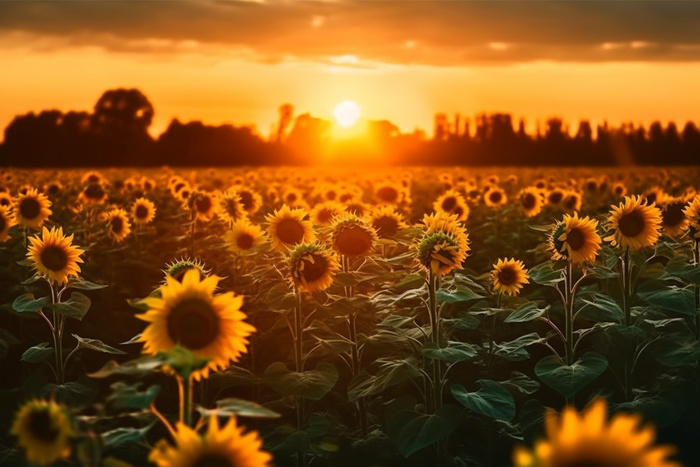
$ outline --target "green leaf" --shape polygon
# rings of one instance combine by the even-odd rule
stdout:
[[[120,343],[120,345],[125,345],[142,343],[141,342],[142,333],[139,333],[127,341]]]
[[[31,363],[37,363],[41,362],[50,356],[54,354],[54,348],[49,346],[49,342],[43,342],[28,349],[24,352],[21,358],[21,361],[25,361]]]
[[[319,362],[314,370],[302,372],[300,373],[288,370],[286,364],[282,362],[276,362],[267,367],[265,374],[265,380],[274,390],[284,396],[300,397],[313,400],[320,400],[331,390],[337,381],[339,376],[337,369],[332,364],[325,362]]]
[[[669,286],[660,281],[648,281],[638,288],[638,296],[648,304],[661,310],[674,312],[686,315],[695,316],[696,312],[693,291],[687,288],[681,288],[674,286]]]
[[[618,272],[614,270],[604,266],[596,264],[594,264],[587,267],[588,273],[595,277],[599,279],[611,279],[615,278],[619,276]]]
[[[415,318],[398,315],[390,315],[376,325],[379,326],[394,328],[400,328],[409,323],[413,323],[414,319]]]
[[[99,370],[93,373],[87,375],[94,378],[105,378],[114,375],[145,375],[161,367],[165,363],[165,358],[161,355],[147,355],[121,364],[113,360],[109,361]]]
[[[450,404],[444,404],[435,414],[429,415],[419,413],[415,411],[401,411],[387,418],[386,424],[388,434],[396,444],[399,451],[404,457],[408,457],[423,448],[445,438],[456,429],[461,419],[461,412],[458,407]]]
[[[694,284],[700,283],[700,267],[690,263],[690,259],[684,255],[679,255],[670,259],[665,268],[664,274],[662,275],[661,279],[679,278]]]
[[[50,383],[44,386],[40,395],[44,397],[50,396],[55,397],[57,401],[62,402],[70,406],[87,406],[93,401],[97,394],[97,389],[94,384],[88,385],[77,381],[73,381],[59,385]]]
[[[415,358],[412,356],[402,360],[397,359],[381,358],[376,361],[379,363],[379,369],[375,375],[371,375],[364,371],[354,377],[350,382],[347,389],[349,400],[353,402],[359,399],[381,393],[388,387],[400,384],[413,378],[421,374]]]
[[[476,392],[468,392],[464,386],[459,384],[453,384],[450,389],[454,397],[463,405],[473,412],[495,419],[510,421],[515,417],[515,403],[510,392],[497,382],[490,380],[486,380],[480,379],[481,389]]]
[[[541,337],[535,332],[533,332],[519,337],[511,341],[496,344],[496,349],[495,354],[500,357],[510,361],[521,361],[529,358],[530,354],[524,347],[543,342],[547,339]]]
[[[13,303],[12,306],[13,309],[18,312],[37,312],[48,305],[49,301],[49,297],[42,297],[35,299],[33,293],[26,293],[16,298]]]
[[[685,340],[682,335],[674,334],[670,334],[665,338],[654,346],[654,356],[658,362],[667,367],[678,367],[696,364],[700,359],[700,341],[694,340]]]
[[[96,290],[103,289],[109,286],[106,284],[99,284],[88,281],[81,277],[71,277],[67,283],[67,288],[70,288],[84,290]]]
[[[139,429],[135,428],[118,428],[105,432],[101,434],[105,449],[113,449],[126,444],[145,443],[145,434],[155,423],[154,421],[153,423],[145,427]]]
[[[181,375],[184,379],[188,379],[192,373],[206,367],[208,363],[211,359],[204,357],[198,357],[189,350],[179,345],[167,351],[161,351],[158,355],[164,358],[164,363]]]
[[[81,321],[90,308],[91,302],[88,297],[78,292],[73,292],[67,301],[51,305],[51,308],[58,313]]]
[[[33,276],[21,282],[22,285],[28,285],[36,282],[40,280],[44,279],[44,276],[36,272]]]
[[[537,381],[518,371],[512,371],[508,380],[500,382],[503,386],[510,387],[524,394],[529,395],[535,393],[539,389],[540,385]]]
[[[468,313],[461,313],[458,318],[449,319],[449,318],[441,319],[446,328],[465,330],[473,330],[478,328],[480,324],[480,321],[478,317],[472,314],[467,312]]]
[[[606,369],[608,365],[608,361],[603,355],[593,352],[586,352],[580,359],[570,366],[563,363],[558,357],[553,355],[545,357],[538,362],[535,367],[535,374],[548,386],[568,398],[573,396],[603,373]]]
[[[559,269],[554,269],[554,264],[551,260],[531,268],[528,273],[533,282],[542,285],[554,286],[563,279],[562,271]]]
[[[284,311],[296,307],[297,303],[297,299],[294,293],[290,291],[286,283],[279,283],[273,287],[266,293],[264,301],[270,307],[272,311]]]
[[[526,302],[510,314],[508,316],[504,321],[506,323],[511,323],[528,322],[536,319],[544,315],[549,306],[542,309],[537,307],[537,304],[533,302]]]
[[[151,405],[159,393],[161,388],[158,384],[149,387],[144,391],[138,391],[142,383],[129,384],[122,382],[116,382],[110,386],[113,392],[108,396],[107,401],[108,405],[115,409],[145,409]]]
[[[463,302],[483,298],[485,298],[466,286],[461,285],[456,287],[456,289],[448,291],[443,289],[438,290],[436,294],[439,303],[452,303]]]
[[[97,339],[85,338],[80,337],[76,333],[71,335],[78,341],[79,348],[84,348],[93,350],[105,353],[115,354],[119,355],[126,354],[126,352],[120,350],[110,346]]]
[[[618,304],[607,295],[596,293],[582,300],[586,305],[582,307],[577,316],[590,321],[614,321],[619,323],[624,320],[624,313]]]
[[[274,411],[254,402],[236,398],[227,398],[216,401],[217,410],[209,413],[216,412],[236,416],[256,418],[278,418],[282,416]]]
[[[423,287],[426,283],[426,279],[422,275],[418,274],[409,274],[401,279],[398,283],[392,286],[392,290],[397,293],[402,292],[409,290],[419,289]]]
[[[471,345],[463,342],[449,341],[447,347],[438,347],[438,345],[430,342],[425,345],[422,349],[422,353],[428,358],[453,362],[465,361],[475,357],[478,353],[477,349]]]
[[[142,299],[134,298],[131,299],[127,299],[127,303],[132,307],[143,311],[147,311],[150,307],[144,303]]]

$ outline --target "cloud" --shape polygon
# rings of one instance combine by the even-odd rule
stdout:
[[[402,64],[458,65],[497,64],[543,60],[576,62],[625,61],[700,61],[700,2],[678,1],[326,1],[279,0],[148,2],[92,1],[0,2],[0,40],[4,46],[29,47],[40,50],[70,46],[96,46],[115,52],[166,54],[196,53],[205,54],[241,54],[254,60],[273,62],[294,59],[327,61],[331,57],[352,55],[364,60]]]

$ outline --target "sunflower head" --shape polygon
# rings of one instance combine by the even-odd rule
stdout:
[[[268,232],[273,248],[282,252],[286,252],[299,243],[310,243],[315,241],[316,237],[312,227],[310,221],[306,220],[307,212],[303,209],[299,208],[295,209],[290,209],[287,205],[283,205],[282,207],[266,217],[269,223]]]
[[[8,206],[0,206],[0,243],[6,242],[10,237],[9,232],[10,228],[17,224],[14,216],[12,212]]]
[[[361,218],[351,214],[345,214],[333,220],[332,227],[332,244],[334,249],[342,255],[350,257],[366,256],[371,254],[374,247],[378,239],[376,231],[369,222]]]
[[[244,219],[233,223],[230,230],[225,234],[224,238],[230,251],[240,254],[249,252],[266,241],[266,234],[260,227]]]
[[[108,197],[107,193],[102,184],[103,183],[90,183],[83,189],[78,197],[79,202],[86,205],[93,204],[104,204]]]
[[[308,204],[307,204],[301,191],[294,187],[287,187],[282,194],[282,202],[287,205],[291,207],[300,207],[306,209],[308,208]]]
[[[218,276],[211,276],[201,279],[199,269],[188,269],[181,282],[170,276],[166,276],[166,284],[160,287],[161,298],[151,296],[142,301],[149,309],[137,317],[149,323],[140,338],[144,345],[144,352],[150,354],[171,350],[178,345],[187,349],[196,357],[209,359],[209,363],[203,368],[194,372],[192,376],[197,380],[207,377],[210,370],[214,370],[227,366],[231,360],[236,361],[242,353],[246,353],[248,342],[247,337],[255,331],[254,327],[242,320],[247,317],[240,309],[244,299],[231,292],[220,294],[214,293],[219,281]]]
[[[49,196],[54,196],[61,192],[64,189],[62,184],[58,181],[53,181],[44,185],[44,187],[43,191]]]
[[[684,215],[687,220],[690,233],[695,239],[700,238],[700,196],[695,196],[692,200],[686,207],[684,210]]]
[[[33,400],[24,404],[17,413],[12,427],[12,433],[18,437],[20,446],[26,448],[26,456],[29,461],[43,465],[53,464],[60,459],[68,458],[71,450],[70,439],[74,434],[69,416],[64,407],[52,401],[42,400]]]
[[[533,217],[541,211],[543,204],[543,199],[541,190],[540,190],[535,187],[527,187],[520,191],[518,198],[519,203],[526,217]]]
[[[674,452],[673,447],[654,445],[655,431],[652,426],[641,426],[640,416],[631,414],[617,414],[608,423],[607,416],[607,405],[604,398],[597,398],[585,412],[579,414],[574,407],[566,407],[559,418],[549,409],[545,416],[546,439],[537,442],[532,450],[519,446],[513,451],[513,462],[516,467],[548,467],[581,466],[615,467],[620,466],[681,467],[679,464],[668,459]]]
[[[314,206],[314,207],[310,212],[310,218],[313,224],[319,226],[330,226],[334,218],[345,212],[346,212],[346,206],[336,201],[325,201]]]
[[[554,228],[549,238],[549,249],[552,253],[552,259],[557,260],[567,260],[575,264],[593,263],[601,247],[601,239],[596,230],[598,223],[597,221],[588,217],[579,218],[578,213],[574,213],[573,217],[569,215],[564,215],[563,221],[557,223]]]
[[[612,246],[624,249],[637,250],[652,246],[657,243],[662,222],[661,211],[653,204],[645,204],[640,196],[626,197],[618,206],[613,206],[606,225],[607,231],[611,233],[605,240],[610,242]]]
[[[154,220],[156,212],[156,208],[154,203],[148,199],[141,197],[134,202],[131,209],[131,215],[135,224],[140,225],[146,225]]]
[[[13,197],[8,192],[4,191],[3,191],[1,192],[0,193],[0,206],[10,208],[12,208],[14,201]]]
[[[396,184],[391,182],[377,183],[374,193],[375,198],[378,204],[383,205],[389,204],[390,205],[396,205],[401,203],[404,197],[403,188],[400,184]]]
[[[166,264],[166,268],[162,271],[165,275],[164,282],[167,282],[165,278],[170,277],[181,282],[185,274],[188,270],[195,269],[199,271],[201,277],[206,277],[211,274],[211,270],[206,268],[204,262],[198,259],[182,258],[179,260],[174,260],[172,263]]]
[[[561,206],[564,210],[570,212],[577,211],[581,210],[582,200],[581,194],[575,191],[567,191],[564,195],[561,201]]]
[[[61,285],[65,284],[71,276],[77,277],[80,270],[78,263],[82,263],[81,255],[83,250],[72,245],[73,235],[65,236],[61,227],[53,227],[50,231],[44,226],[41,237],[37,235],[29,238],[27,257],[33,264],[34,269],[41,275],[51,282],[55,282]]]
[[[289,261],[292,281],[295,287],[306,292],[312,292],[318,290],[325,290],[331,285],[335,276],[339,269],[339,262],[335,254],[320,244],[316,243],[310,244],[299,244],[291,252]]]
[[[24,228],[39,229],[52,213],[50,208],[52,204],[44,194],[40,193],[35,189],[29,189],[26,193],[18,195],[14,201],[14,207],[13,211],[17,224]]]
[[[94,184],[102,184],[106,182],[105,177],[100,173],[91,169],[90,171],[85,172],[81,178],[81,185]]]
[[[370,216],[371,223],[377,234],[380,239],[387,240],[393,239],[400,230],[408,227],[401,214],[395,210],[393,206],[387,206],[379,206],[373,210]]]
[[[239,193],[234,190],[228,190],[222,194],[219,199],[219,214],[226,223],[231,224],[241,220],[247,219],[248,213],[245,209]]]
[[[461,267],[462,262],[466,259],[469,248],[466,240],[461,240],[445,232],[439,231],[432,233],[427,233],[420,242],[417,247],[416,252],[417,257],[422,267],[436,276],[441,277],[448,274],[452,271]]]
[[[217,213],[218,202],[214,194],[202,191],[196,191],[190,195],[187,202],[190,209],[196,219],[203,222],[210,222]]]
[[[551,207],[556,207],[560,206],[566,192],[560,188],[555,188],[547,193],[547,198],[546,196],[547,204]]]
[[[613,184],[612,189],[612,194],[616,197],[620,197],[624,196],[627,192],[627,188],[625,184],[621,182],[617,182]]]
[[[115,208],[107,212],[103,215],[106,222],[109,235],[118,243],[120,243],[131,233],[131,225],[126,211],[120,208]]]
[[[678,197],[670,197],[666,199],[661,207],[662,228],[664,234],[673,237],[681,236],[687,230],[689,222],[685,214],[685,210],[688,204],[684,198]]]
[[[259,211],[262,206],[262,197],[255,191],[251,189],[243,187],[238,187],[233,190],[239,195],[239,199],[244,211],[250,216],[252,216]]]
[[[529,283],[529,277],[522,261],[516,261],[514,258],[510,259],[500,259],[493,266],[491,273],[491,278],[494,292],[504,293],[513,296],[518,295],[523,285]]]
[[[234,417],[230,418],[228,422],[223,428],[219,428],[218,416],[214,415],[208,419],[207,433],[201,435],[184,424],[178,422],[175,437],[175,446],[170,445],[166,440],[160,440],[151,451],[148,459],[158,467],[168,467],[181,466],[186,467],[209,466],[248,467],[264,467],[269,466],[273,456],[262,449],[262,441],[257,432],[253,431],[244,434],[244,427],[237,425]]]
[[[505,205],[507,202],[507,196],[504,190],[496,186],[490,186],[487,190],[484,195],[484,201],[486,206],[496,208]]]

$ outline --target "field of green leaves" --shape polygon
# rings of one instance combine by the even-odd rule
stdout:
[[[698,170],[505,169],[419,168],[368,171],[302,168],[170,169],[154,170],[0,170],[0,465],[316,466],[497,465],[540,466],[589,465],[700,465],[696,442],[700,419],[700,204]]]

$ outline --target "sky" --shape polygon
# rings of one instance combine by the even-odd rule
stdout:
[[[307,113],[331,120],[335,106],[346,99],[359,104],[363,118],[390,120],[406,133],[419,128],[431,133],[436,112],[472,117],[478,113],[507,112],[526,121],[530,130],[552,116],[562,117],[575,129],[578,121],[646,124],[655,120],[700,123],[700,1],[538,1],[534,0],[506,1],[261,0],[117,1],[5,1],[0,1],[0,128],[5,128],[15,115],[47,109],[91,111],[104,90],[116,88],[139,88],[156,108],[151,133],[158,136],[173,118],[216,124],[255,125],[262,137],[271,134],[281,103],[292,103],[296,115]]]

